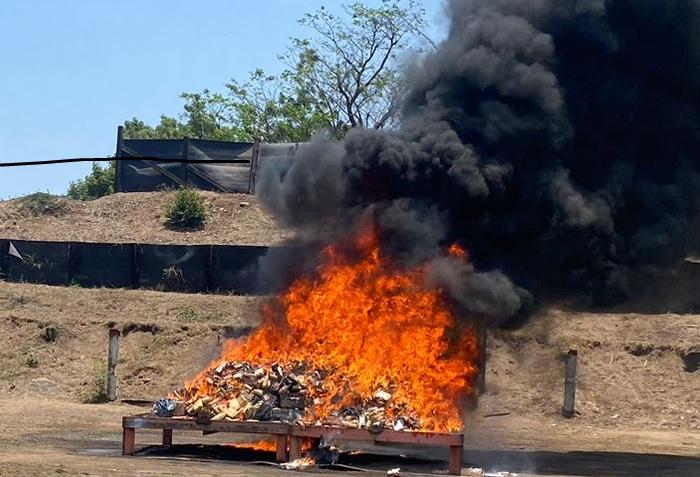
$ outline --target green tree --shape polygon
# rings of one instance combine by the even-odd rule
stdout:
[[[312,135],[325,127],[327,120],[304,91],[297,88],[295,84],[286,80],[286,74],[281,77],[267,74],[260,68],[251,73],[248,81],[242,84],[233,79],[226,85],[232,111],[232,122],[238,126],[237,136],[243,140],[269,142],[298,142],[307,141]]]
[[[323,8],[303,16],[299,23],[309,28],[313,35],[307,38],[292,38],[290,47],[280,58],[288,67],[279,75],[270,75],[257,68],[244,82],[229,80],[222,94],[205,89],[200,92],[180,94],[184,101],[183,112],[176,117],[162,115],[159,124],[152,126],[135,117],[124,122],[124,138],[163,139],[198,138],[234,141],[295,142],[308,141],[315,133],[328,132],[332,137],[341,138],[352,127],[386,128],[396,126],[403,87],[400,72],[402,58],[426,45],[434,45],[425,34],[425,12],[419,0],[383,0],[378,7],[368,7],[359,2],[343,6],[341,15],[337,16]],[[105,168],[93,163],[93,172],[86,177],[70,184],[68,196],[84,200],[96,198],[113,192],[114,162]]]
[[[237,131],[231,126],[232,105],[230,99],[219,93],[213,93],[206,89],[197,93],[182,93],[180,96],[185,102],[179,119],[164,115],[161,116],[160,123],[153,127],[136,117],[124,122],[124,137],[128,139],[175,139],[188,138],[231,140],[239,140]]]
[[[380,6],[372,8],[357,2],[343,6],[344,16],[334,16],[323,7],[314,13],[308,13],[300,20],[300,24],[309,27],[316,35],[310,38],[293,38],[291,47],[283,58],[290,66],[288,79],[307,95],[321,114],[328,121],[327,128],[337,136],[342,136],[349,128],[358,127],[382,128],[396,124],[402,88],[400,69],[400,55],[405,54],[415,45],[426,42],[434,46],[424,32],[426,25],[424,18],[425,12],[418,0],[383,0]]]
[[[280,76],[269,75],[259,68],[251,73],[247,81],[243,83],[233,79],[226,85],[226,94],[213,93],[206,89],[197,93],[183,93],[180,97],[186,101],[179,119],[162,115],[160,124],[153,127],[136,118],[125,121],[124,138],[157,139],[196,138],[236,141],[289,142],[306,141],[315,133],[325,128],[328,122],[315,107],[308,95]]]
[[[97,162],[92,162],[92,171],[84,178],[70,183],[67,194],[69,198],[80,200],[91,200],[114,193],[115,169],[115,161],[111,161],[104,167]]]
[[[178,139],[191,136],[191,133],[184,124],[180,123],[177,119],[163,115],[162,114],[160,123],[156,127],[151,127],[141,120],[135,118],[125,121],[124,126],[124,137],[128,139]]]
[[[270,75],[260,69],[255,69],[244,83],[233,79],[226,84],[223,94],[206,90],[194,93],[183,93],[184,107],[178,119],[162,115],[159,124],[153,127],[136,118],[125,121],[125,138],[196,138],[240,141],[297,142],[307,141],[317,132],[328,131],[335,137],[341,137],[352,127],[390,128],[396,124],[402,88],[400,69],[402,56],[424,43],[433,44],[423,32],[426,26],[420,0],[383,0],[378,7],[368,7],[358,2],[344,6],[340,16],[333,15],[324,8],[307,14],[299,21],[313,33],[309,38],[293,38],[287,52],[279,57],[288,67],[279,75]]]
[[[230,98],[218,93],[213,93],[206,89],[198,93],[182,93],[181,98],[185,100],[184,111],[182,118],[185,122],[185,129],[190,133],[189,137],[201,139],[237,140],[237,132],[232,125],[232,103]]]

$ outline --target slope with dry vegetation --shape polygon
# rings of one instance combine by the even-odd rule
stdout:
[[[176,294],[134,290],[85,289],[24,284],[0,283],[0,383],[0,395],[20,396],[26,392],[49,392],[55,396],[81,401],[93,391],[96,376],[104,367],[108,327],[117,326],[124,334],[118,371],[121,398],[153,399],[180,385],[217,355],[224,338],[244,335],[258,323],[258,308],[264,298]],[[563,374],[562,355],[570,348],[579,349],[579,378],[576,425],[600,428],[635,428],[700,431],[700,414],[695,403],[700,370],[690,372],[682,358],[700,342],[700,316],[593,314],[552,310],[535,317],[519,331],[494,331],[490,337],[487,388],[475,417],[493,412],[507,412],[519,417],[557,420],[562,398]],[[45,328],[54,326],[58,332],[55,342],[45,340]]]
[[[117,326],[123,334],[118,372],[120,380],[120,398],[154,398],[181,384],[185,378],[192,376],[214,357],[223,339],[247,333],[257,322],[257,309],[261,298],[236,296],[179,294],[134,290],[104,289],[86,289],[0,282],[0,384],[0,396],[7,393],[19,397],[26,393],[47,393],[58,398],[89,400],[98,390],[96,384],[104,374],[108,328]],[[55,340],[47,339],[47,328],[55,329]]]
[[[92,242],[123,243],[131,242],[165,244],[229,244],[268,245],[278,243],[289,236],[289,232],[278,227],[274,219],[265,212],[255,196],[240,194],[219,194],[211,192],[202,192],[205,200],[206,216],[204,227],[198,230],[174,230],[166,226],[164,215],[167,205],[174,195],[173,191],[161,192],[123,193],[110,195],[91,201],[79,201],[62,198],[54,198],[48,201],[41,197],[30,199],[17,199],[0,202],[0,238]]]
[[[590,313],[550,310],[532,318],[519,330],[496,330],[490,335],[486,393],[480,399],[479,407],[468,414],[468,430],[477,437],[471,445],[521,447],[542,445],[548,439],[570,442],[572,447],[594,446],[599,433],[659,432],[663,452],[700,452],[700,415],[696,401],[700,373],[688,357],[700,347],[700,315],[647,315]],[[129,399],[155,399],[183,383],[217,355],[225,338],[242,336],[259,323],[259,306],[264,297],[216,296],[132,290],[53,287],[0,281],[0,399],[13,400],[28,396],[43,396],[59,401],[81,402],[93,398],[104,376],[108,328],[115,326],[123,331],[119,367],[119,397]],[[61,199],[58,205],[38,203],[35,212],[19,200],[0,202],[0,238],[108,242],[275,244],[288,236],[251,196],[204,193],[208,220],[202,230],[185,232],[165,228],[163,211],[173,192],[118,194],[86,203]],[[570,349],[579,350],[579,374],[576,418],[566,421],[560,417],[564,367],[560,357]],[[655,449],[656,433],[642,449]]]

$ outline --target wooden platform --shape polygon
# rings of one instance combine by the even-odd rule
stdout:
[[[276,443],[276,461],[285,462],[302,457],[302,445],[304,440],[310,440],[315,446],[323,439],[327,441],[359,441],[379,445],[403,445],[449,447],[449,474],[456,475],[461,474],[463,439],[463,433],[441,433],[381,430],[377,432],[371,430],[323,426],[300,426],[277,422],[241,421],[219,421],[197,422],[194,418],[183,417],[162,418],[147,414],[124,417],[122,421],[123,434],[122,447],[122,455],[133,455],[135,451],[135,430],[140,429],[162,429],[163,433],[162,443],[166,446],[172,445],[172,430],[201,431],[206,434],[221,432],[272,435]]]

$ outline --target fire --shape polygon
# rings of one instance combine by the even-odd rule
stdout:
[[[269,451],[274,452],[276,449],[276,444],[273,440],[267,439],[260,440],[248,443],[231,443],[225,444],[228,446],[242,449],[246,449],[260,451]]]
[[[466,250],[457,244],[455,243],[454,243],[449,246],[447,251],[451,256],[459,258],[466,260],[468,259],[468,255]]]
[[[314,403],[306,412],[304,423],[321,423],[340,410],[369,401],[380,388],[391,395],[392,408],[416,419],[423,431],[457,431],[463,428],[460,409],[460,399],[471,392],[471,383],[477,371],[476,363],[478,352],[473,327],[459,327],[449,304],[439,290],[425,286],[425,266],[402,270],[381,254],[378,234],[369,228],[348,243],[326,247],[316,276],[299,278],[281,295],[274,298],[262,307],[262,325],[246,339],[227,342],[220,358],[211,364],[211,369],[226,361],[246,361],[260,365],[304,363],[307,369],[321,371],[325,376],[325,391],[308,397]],[[190,393],[214,396],[216,391],[205,379],[204,372],[185,386]],[[447,251],[452,257],[466,260],[467,253],[454,244]]]
[[[224,445],[228,446],[233,447],[241,449],[246,449],[258,451],[264,451],[275,452],[277,448],[275,441],[271,439],[263,439],[248,443],[229,443]],[[307,452],[312,450],[312,443],[308,440],[304,440],[302,444],[302,452]]]

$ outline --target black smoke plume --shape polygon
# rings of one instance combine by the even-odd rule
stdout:
[[[574,297],[590,305],[637,304],[671,306],[660,291],[673,292],[685,260],[700,250],[700,213],[700,2],[689,0],[452,0],[446,5],[451,19],[448,37],[435,52],[417,62],[405,73],[409,84],[400,131],[352,130],[341,145],[316,141],[285,163],[265,166],[258,191],[262,202],[287,226],[299,228],[301,240],[310,250],[350,232],[365,215],[373,214],[385,234],[387,251],[403,263],[429,259],[431,280],[449,292],[468,313],[498,321],[511,318],[535,303]],[[439,255],[440,248],[454,240],[469,249],[473,265],[465,265]],[[298,271],[307,257],[298,253],[295,260],[266,260]]]

